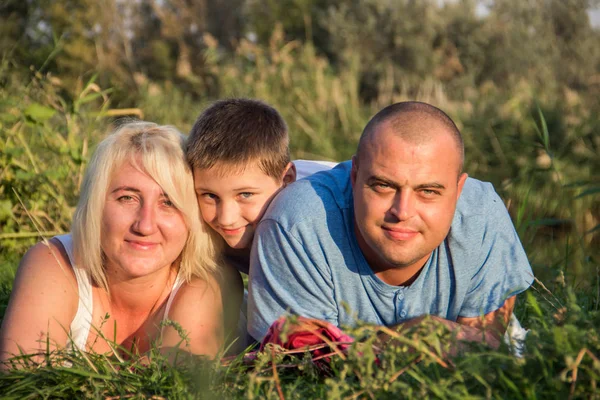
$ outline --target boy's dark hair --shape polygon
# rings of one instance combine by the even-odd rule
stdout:
[[[290,161],[288,132],[286,123],[278,112],[272,107],[262,101],[240,98],[235,98],[216,101],[201,113],[190,132],[186,147],[186,158],[192,168],[207,169],[218,163],[243,168],[251,162],[258,161],[260,169],[266,174],[278,180]]]

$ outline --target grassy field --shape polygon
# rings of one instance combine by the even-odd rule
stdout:
[[[351,332],[363,340],[344,354],[332,354],[330,363],[313,362],[307,354],[293,355],[273,350],[262,352],[252,364],[241,358],[226,361],[186,360],[174,369],[155,351],[149,364],[96,354],[47,354],[48,363],[27,363],[27,368],[0,375],[0,395],[5,399],[42,398],[249,398],[303,399],[308,398],[453,398],[600,399],[600,359],[600,228],[598,136],[600,117],[576,93],[565,91],[559,102],[554,96],[535,93],[527,84],[508,94],[490,86],[459,100],[449,98],[441,84],[429,80],[366,103],[360,99],[358,73],[351,68],[335,75],[310,46],[291,46],[281,43],[264,50],[246,42],[241,50],[252,63],[242,68],[233,63],[215,64],[213,73],[219,77],[220,97],[236,95],[261,98],[279,108],[290,126],[293,157],[339,160],[350,158],[364,124],[374,112],[389,102],[411,98],[431,102],[451,114],[463,132],[466,150],[466,171],[473,177],[492,182],[508,207],[538,280],[525,295],[521,295],[515,313],[529,331],[522,359],[512,356],[508,345],[495,352],[481,346],[454,358],[446,357],[443,346],[448,333],[437,327],[407,334],[396,345],[379,351],[373,345],[377,329],[365,325]],[[132,116],[175,125],[185,133],[211,97],[191,97],[170,84],[142,83],[140,98],[132,109],[111,104],[111,90],[99,87],[94,78],[79,79],[77,87],[66,88],[58,77],[38,72],[25,76],[13,73],[16,66],[6,61],[0,68],[0,284],[0,316],[4,313],[18,261],[28,246],[45,237],[68,231],[82,176],[91,152],[116,117]],[[57,361],[63,357],[71,366]]]

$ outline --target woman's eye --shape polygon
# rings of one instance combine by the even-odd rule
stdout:
[[[201,197],[207,200],[216,200],[218,198],[215,194],[211,193],[205,193],[201,194]]]
[[[164,205],[167,207],[175,207],[174,203],[170,200],[169,199],[165,199],[163,202],[163,206]]]
[[[117,200],[121,202],[130,202],[134,200],[135,199],[131,196],[127,195],[119,196]]]

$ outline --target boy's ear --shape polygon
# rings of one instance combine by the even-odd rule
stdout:
[[[296,168],[294,164],[295,163],[289,162],[284,171],[282,177],[283,186],[285,186],[296,181]]]

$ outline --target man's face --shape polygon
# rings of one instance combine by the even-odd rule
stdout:
[[[193,173],[196,193],[202,217],[209,226],[221,235],[228,245],[234,249],[247,249],[251,247],[256,226],[260,221],[270,202],[282,187],[289,179],[288,169],[279,181],[261,171],[257,163],[253,163],[242,170],[221,165],[217,165],[209,169],[194,169]]]
[[[360,159],[354,158],[351,177],[354,197],[355,229],[359,245],[371,267],[385,281],[392,284],[402,284],[422,267],[432,252],[447,236],[453,217],[456,205],[466,178],[466,174],[458,175],[460,160],[453,138],[439,126],[432,139],[417,144],[404,141],[387,124],[382,123],[365,146]]]

